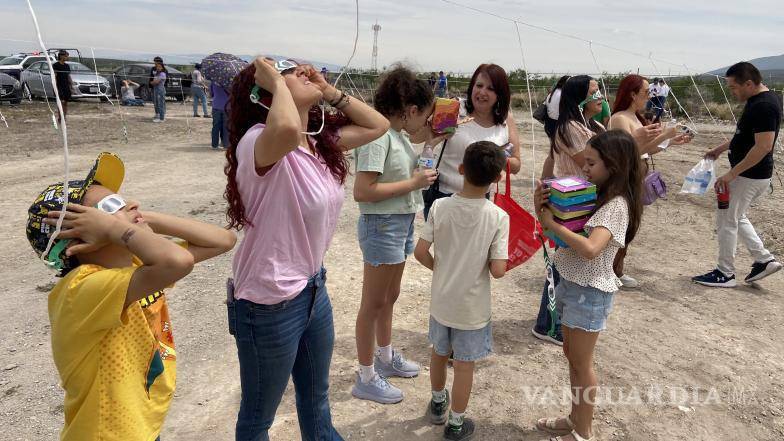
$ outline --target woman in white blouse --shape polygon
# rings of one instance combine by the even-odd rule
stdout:
[[[512,174],[518,173],[521,167],[519,134],[510,109],[511,94],[507,73],[497,64],[482,64],[475,71],[468,86],[466,106],[467,114],[472,120],[459,126],[454,134],[444,145],[436,157],[440,159],[437,191],[431,191],[435,197],[426,197],[424,211],[426,219],[433,201],[438,198],[450,196],[462,189],[463,179],[458,170],[467,146],[476,141],[491,141],[506,148],[509,153],[509,167]]]

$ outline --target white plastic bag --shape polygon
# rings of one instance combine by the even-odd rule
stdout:
[[[716,173],[714,161],[708,158],[703,159],[693,167],[685,177],[681,193],[686,193],[699,195],[703,195],[706,191],[714,186],[716,179]]]

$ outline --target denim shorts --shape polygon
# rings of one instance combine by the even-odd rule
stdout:
[[[606,329],[606,321],[613,305],[614,293],[605,292],[593,287],[584,287],[561,277],[555,289],[556,303],[556,310],[561,319],[562,326],[580,329],[589,332],[598,332]]]
[[[408,255],[412,254],[414,249],[414,223],[415,213],[409,214],[360,214],[358,222],[358,238],[364,261],[375,267],[384,264],[398,264],[404,262]]]
[[[492,353],[493,349],[492,328],[490,322],[483,328],[475,330],[461,330],[449,327],[442,324],[430,316],[428,337],[433,346],[435,353],[442,356],[447,356],[453,353],[454,360],[469,362],[479,360],[485,358]]]

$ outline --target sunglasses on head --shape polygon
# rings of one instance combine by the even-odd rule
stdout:
[[[126,201],[118,194],[110,194],[99,201],[94,207],[99,210],[111,215],[116,213],[127,205]]]

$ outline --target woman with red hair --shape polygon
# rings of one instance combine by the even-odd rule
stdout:
[[[233,83],[228,106],[230,139],[225,170],[228,180],[225,194],[229,227],[246,231],[233,260],[233,284],[229,284],[228,309],[229,332],[235,337],[239,358],[242,396],[236,427],[236,440],[269,440],[268,432],[290,377],[294,384],[302,440],[343,440],[332,425],[328,399],[329,371],[334,341],[332,310],[325,285],[323,259],[334,232],[344,197],[343,185],[348,171],[346,152],[384,135],[390,123],[375,110],[335,89],[313,67],[288,60],[278,62],[260,57],[238,74]],[[338,111],[325,112],[317,103],[323,99]]]
[[[658,128],[658,124],[649,124],[641,114],[645,109],[648,98],[649,81],[636,73],[627,76],[620,82],[618,91],[616,95],[608,128],[622,130],[632,135],[636,140],[639,154],[645,159],[664,150],[660,145],[668,140],[670,145],[681,145],[691,141],[691,135],[687,133],[680,133],[677,127],[672,126],[662,130],[659,136],[643,138],[639,136],[646,128]],[[624,288],[639,288],[639,282],[631,276],[624,274],[624,263],[628,248],[621,248],[615,256],[614,269]]]
[[[671,145],[685,144],[691,140],[691,135],[679,134],[676,127],[670,127],[663,130],[659,136],[644,140],[636,136],[642,127],[650,125],[641,114],[645,109],[648,98],[648,92],[649,82],[642,76],[635,74],[627,75],[620,83],[614,103],[608,129],[620,129],[636,137],[639,151],[641,155],[658,153],[664,150],[658,146],[669,139]]]

